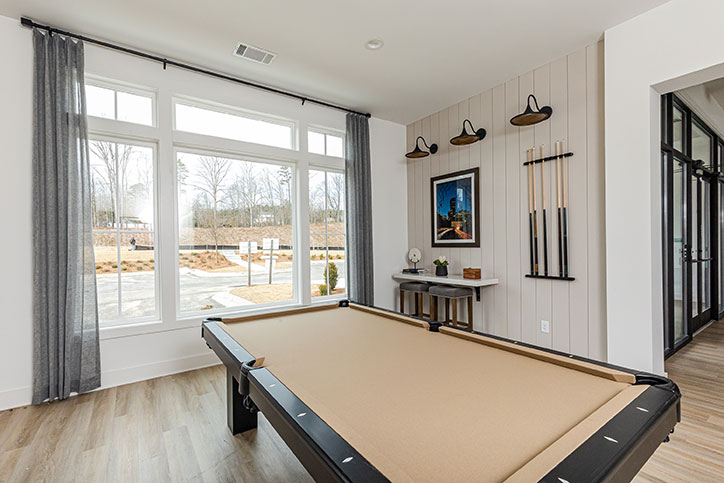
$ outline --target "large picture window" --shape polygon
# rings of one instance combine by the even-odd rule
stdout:
[[[293,301],[294,293],[293,261],[294,249],[292,222],[293,204],[293,168],[288,165],[253,161],[242,158],[232,158],[211,153],[178,151],[177,158],[179,236],[179,288],[180,310],[184,312]]]
[[[157,312],[154,181],[154,148],[149,145],[141,145],[105,139],[94,139],[90,143],[92,213],[96,277],[97,283],[99,318],[105,324],[131,319],[155,317]]]
[[[311,270],[310,274],[311,282],[311,297],[341,295],[346,292],[345,221],[345,195],[344,174],[325,170],[310,170],[309,177],[309,197]]]

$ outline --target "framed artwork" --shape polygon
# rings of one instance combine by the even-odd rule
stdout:
[[[479,168],[473,168],[431,178],[432,224],[432,247],[480,247],[479,232]]]

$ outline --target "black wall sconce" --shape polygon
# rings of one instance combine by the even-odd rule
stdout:
[[[539,108],[537,100],[533,94],[528,95],[527,107],[524,112],[511,118],[510,123],[515,126],[530,126],[546,120],[552,116],[552,109],[550,106],[546,106]],[[531,97],[535,105],[535,110],[532,109],[531,104]]]
[[[431,154],[435,154],[438,150],[438,145],[434,143],[432,145],[428,146],[426,142],[422,136],[417,136],[416,142],[414,150],[404,155],[408,158],[420,158],[428,156]],[[422,140],[423,144],[430,151],[425,151],[419,148],[419,140]]]
[[[473,126],[470,120],[467,119],[463,121],[463,128],[461,134],[457,136],[450,139],[450,143],[454,145],[467,145],[472,144],[485,138],[486,134],[486,130],[483,128],[481,128],[476,131]],[[469,133],[466,129],[466,123],[468,123],[473,133]]]

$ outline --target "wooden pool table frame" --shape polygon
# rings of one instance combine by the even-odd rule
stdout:
[[[316,481],[382,482],[388,479],[319,417],[266,368],[254,366],[255,358],[217,324],[221,318],[208,318],[202,322],[202,337],[227,368],[227,423],[232,433],[236,434],[257,428],[257,411],[263,412],[266,418]],[[637,385],[650,386],[539,481],[560,483],[618,481],[632,479],[661,443],[668,440],[669,435],[680,418],[680,393],[675,383],[664,377],[632,370],[484,333],[473,332],[478,335],[625,372],[635,376]],[[430,324],[430,331],[436,332],[443,326],[470,333],[445,323]],[[641,419],[641,407],[656,408],[648,411],[645,419]],[[605,434],[620,435],[614,445]],[[347,300],[339,303],[343,307],[350,304]],[[398,313],[375,308],[392,314]],[[434,417],[433,408],[429,416]],[[268,389],[274,387],[274,394]]]

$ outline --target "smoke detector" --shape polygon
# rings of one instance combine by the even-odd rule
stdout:
[[[251,61],[267,65],[270,64],[277,54],[245,43],[239,43],[234,52],[234,55]]]

